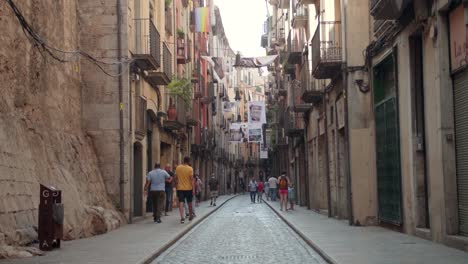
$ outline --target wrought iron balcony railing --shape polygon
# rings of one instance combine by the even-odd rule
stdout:
[[[147,78],[151,85],[155,86],[160,85],[166,85],[170,83],[172,76],[172,56],[166,43],[163,43],[162,66],[162,71],[149,71],[147,77]]]
[[[293,17],[292,24],[293,28],[305,27],[307,26],[308,18],[308,10],[306,6],[305,5],[297,4],[293,13]]]
[[[302,52],[306,43],[305,34],[305,29],[301,28],[302,29],[296,29],[289,32],[287,43],[288,60],[288,63],[293,64],[301,64],[302,60]]]
[[[320,22],[312,39],[312,62],[313,76],[317,79],[328,79],[333,77],[341,70],[342,56],[342,32],[341,21],[326,21],[324,22]]]
[[[156,28],[152,20],[148,18],[146,19],[134,19],[134,36],[135,34],[134,42],[133,51],[132,51],[135,62],[142,70],[154,70],[158,69],[161,65],[160,34]]]

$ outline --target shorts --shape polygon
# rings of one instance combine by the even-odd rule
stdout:
[[[218,197],[218,191],[210,191],[210,195],[212,195],[209,197]]]
[[[288,194],[288,190],[286,189],[282,190],[284,189],[280,189],[279,192],[281,194],[286,194],[287,195]]]
[[[186,199],[187,201],[187,203],[191,203],[193,199],[193,191],[191,190],[177,190],[177,196],[180,203],[184,203]]]
[[[200,201],[201,199],[201,192],[197,192],[199,193],[196,193],[196,197],[197,201]]]

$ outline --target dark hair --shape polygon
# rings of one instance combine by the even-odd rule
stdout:
[[[286,175],[286,171],[284,171],[280,174],[282,175]]]
[[[154,168],[160,168],[160,163],[155,163]]]
[[[184,163],[189,164],[191,160],[190,157],[186,156],[185,158],[184,156]]]

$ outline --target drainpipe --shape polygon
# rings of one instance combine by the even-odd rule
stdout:
[[[354,224],[354,219],[352,199],[353,199],[352,188],[351,168],[350,163],[350,153],[349,138],[350,140],[349,131],[349,123],[348,100],[348,88],[347,81],[348,75],[347,70],[347,64],[346,60],[347,56],[346,48],[347,42],[347,32],[346,28],[347,24],[346,7],[346,1],[341,1],[342,27],[342,41],[343,45],[342,52],[343,63],[342,70],[342,77],[344,93],[344,105],[345,127],[345,143],[344,141],[346,160],[347,161],[346,168],[347,186],[348,206],[348,210],[349,224],[352,225]]]
[[[124,197],[124,157],[124,122],[123,86],[123,76],[120,74],[118,78],[119,104],[119,133],[120,149],[119,174],[120,178],[119,182],[120,186],[119,193],[119,197],[120,209],[122,213],[125,213]],[[120,63],[122,59],[122,54],[121,23],[122,14],[121,5],[121,0],[117,0],[117,58]],[[118,67],[118,72],[121,73],[122,71],[122,66],[119,62]],[[131,221],[131,217],[129,215],[129,221]]]
[[[331,192],[331,185],[329,159],[328,138],[328,129],[327,116],[327,112],[325,96],[324,97],[323,107],[324,117],[324,126],[325,132],[324,130],[325,144],[325,150],[326,154],[325,157],[326,167],[325,165],[327,180],[327,191],[328,213],[328,217],[332,217],[332,213]]]
[[[132,119],[133,111],[132,106],[133,108],[132,99],[132,91],[131,78],[129,78],[128,86],[129,88],[129,137],[132,138],[133,132],[133,128]],[[134,168],[134,161],[133,144],[129,144],[129,151],[130,163],[129,161],[130,172],[132,172],[133,174]],[[134,208],[133,207],[134,203],[133,205],[132,199],[135,199],[131,197],[130,196],[129,212],[130,216],[129,217],[129,223],[132,223],[133,218],[132,217]],[[130,193],[132,193],[134,184],[132,179],[130,179]],[[145,213],[143,210],[143,214]],[[145,169],[144,167],[143,170]]]

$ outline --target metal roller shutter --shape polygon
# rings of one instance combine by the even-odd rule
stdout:
[[[455,116],[456,146],[457,183],[458,185],[459,214],[460,230],[460,235],[468,236],[468,73],[466,70],[461,73],[457,74],[454,79],[454,94]]]

